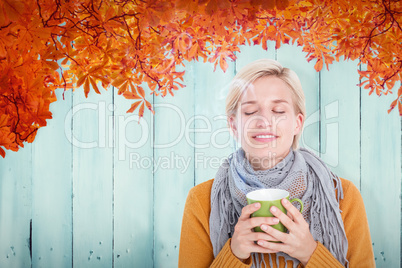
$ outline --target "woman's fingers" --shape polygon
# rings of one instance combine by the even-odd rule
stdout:
[[[246,220],[250,218],[251,214],[258,210],[261,206],[261,204],[257,202],[252,204],[251,204],[244,207],[242,209],[241,216],[240,214],[239,220]]]
[[[279,223],[279,219],[274,217],[251,217],[250,219],[251,214],[258,210],[260,207],[260,203],[257,202],[243,207],[239,220],[244,221],[244,228],[252,229],[256,227],[260,226],[263,224],[274,225]]]
[[[243,207],[241,214],[235,227],[234,233],[232,237],[231,244],[231,249],[234,255],[240,259],[245,259],[249,257],[252,252],[269,253],[277,253],[275,251],[258,246],[254,241],[278,241],[277,239],[269,234],[262,232],[253,232],[252,229],[258,226],[273,225],[279,223],[279,219],[274,217],[250,217],[252,213],[260,209],[261,205],[257,202]]]
[[[251,229],[257,227],[261,227],[261,225],[265,224],[270,225],[274,225],[279,223],[279,219],[274,217],[255,217],[248,219],[245,223],[247,227]]]
[[[286,247],[287,246],[282,243],[277,243],[264,240],[259,240],[257,243],[259,246],[263,248],[272,252],[272,253],[283,252],[285,251]]]
[[[264,232],[273,238],[274,238],[273,241],[284,241],[286,239],[287,233],[284,233],[268,225],[262,225],[261,228]]]
[[[253,242],[256,241],[262,240],[267,241],[280,241],[278,240],[269,234],[264,232],[254,232],[249,236],[249,240]]]
[[[276,217],[277,217],[282,224],[289,230],[291,231],[294,227],[295,226],[295,222],[290,219],[289,217],[276,207],[274,206],[273,205],[270,209],[271,213]]]
[[[285,208],[287,211],[289,216],[297,223],[305,222],[304,221],[304,219],[302,215],[298,209],[291,203],[285,198],[282,199],[282,204]]]
[[[289,233],[283,233],[268,225],[263,225],[262,228],[266,233],[282,243],[272,243],[262,240],[258,241],[260,246],[273,251],[282,251],[299,260],[308,260],[317,246],[317,243],[310,232],[308,223],[304,219],[300,212],[287,200],[283,199],[282,203],[288,212],[287,215],[285,214],[276,207],[271,207],[270,211],[274,216],[278,218],[283,225],[289,230]]]

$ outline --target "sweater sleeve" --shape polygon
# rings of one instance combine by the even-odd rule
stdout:
[[[347,259],[349,262],[349,267],[375,267],[374,257],[367,218],[363,201],[360,193],[356,187],[349,181],[342,179],[342,184],[344,192],[344,198],[340,202],[341,215],[343,220],[348,243]],[[345,267],[331,254],[332,253],[319,242],[317,247],[306,266],[307,268],[320,267]]]
[[[348,241],[348,246],[347,259],[349,262],[349,267],[375,267],[375,263],[370,231],[363,199],[359,191],[354,184],[349,181],[343,180],[342,183],[347,183],[348,187],[344,187],[344,198],[340,202],[341,213]]]
[[[306,268],[311,268],[318,267],[316,268],[322,267],[326,267],[339,268],[344,267],[332,254],[324,245],[319,242],[316,248],[316,249],[308,262],[306,266]]]
[[[179,252],[179,262],[178,267],[182,268],[190,267],[194,268],[203,267],[223,267],[245,268],[251,266],[251,258],[247,259],[244,263],[237,258],[232,252],[230,246],[230,238],[226,243],[216,258],[214,258],[212,245],[210,241],[209,230],[209,219],[210,209],[202,204],[209,204],[204,199],[210,197],[210,193],[203,190],[208,190],[208,185],[200,184],[190,190],[186,201],[183,216]]]

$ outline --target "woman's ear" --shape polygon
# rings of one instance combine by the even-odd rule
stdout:
[[[236,121],[234,117],[235,116],[230,116],[228,122],[229,120],[229,125],[231,129],[232,130],[235,137],[237,137],[237,130]]]
[[[304,115],[300,113],[298,113],[298,115],[296,117],[296,123],[294,135],[297,135],[302,129],[304,121]]]

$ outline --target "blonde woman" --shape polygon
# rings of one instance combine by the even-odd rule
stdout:
[[[217,172],[215,178],[192,188],[188,194],[183,217],[179,256],[179,267],[346,267],[375,267],[373,252],[367,219],[362,198],[358,190],[352,183],[333,174],[329,169],[317,156],[305,149],[298,147],[298,141],[302,131],[305,118],[305,98],[298,76],[291,70],[283,67],[274,60],[262,59],[245,66],[236,76],[231,84],[226,102],[226,111],[229,125],[236,140],[242,145],[224,161]],[[304,204],[303,214],[284,198],[281,202],[288,212],[286,215],[273,206],[271,211],[275,217],[259,217],[249,218],[251,214],[259,209],[259,203],[248,205],[245,195],[249,192],[263,188],[277,188],[287,190],[292,198],[300,198]],[[271,227],[281,221],[288,229],[288,233],[283,233]],[[252,228],[260,226],[264,232],[254,232]]]

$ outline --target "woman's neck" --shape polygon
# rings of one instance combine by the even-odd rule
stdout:
[[[248,160],[255,171],[262,170],[266,170],[271,169],[278,165],[281,161],[285,159],[288,154],[289,156],[290,151],[291,150],[289,150],[285,157],[263,157],[265,158],[254,157],[249,154],[245,153],[245,155]]]

